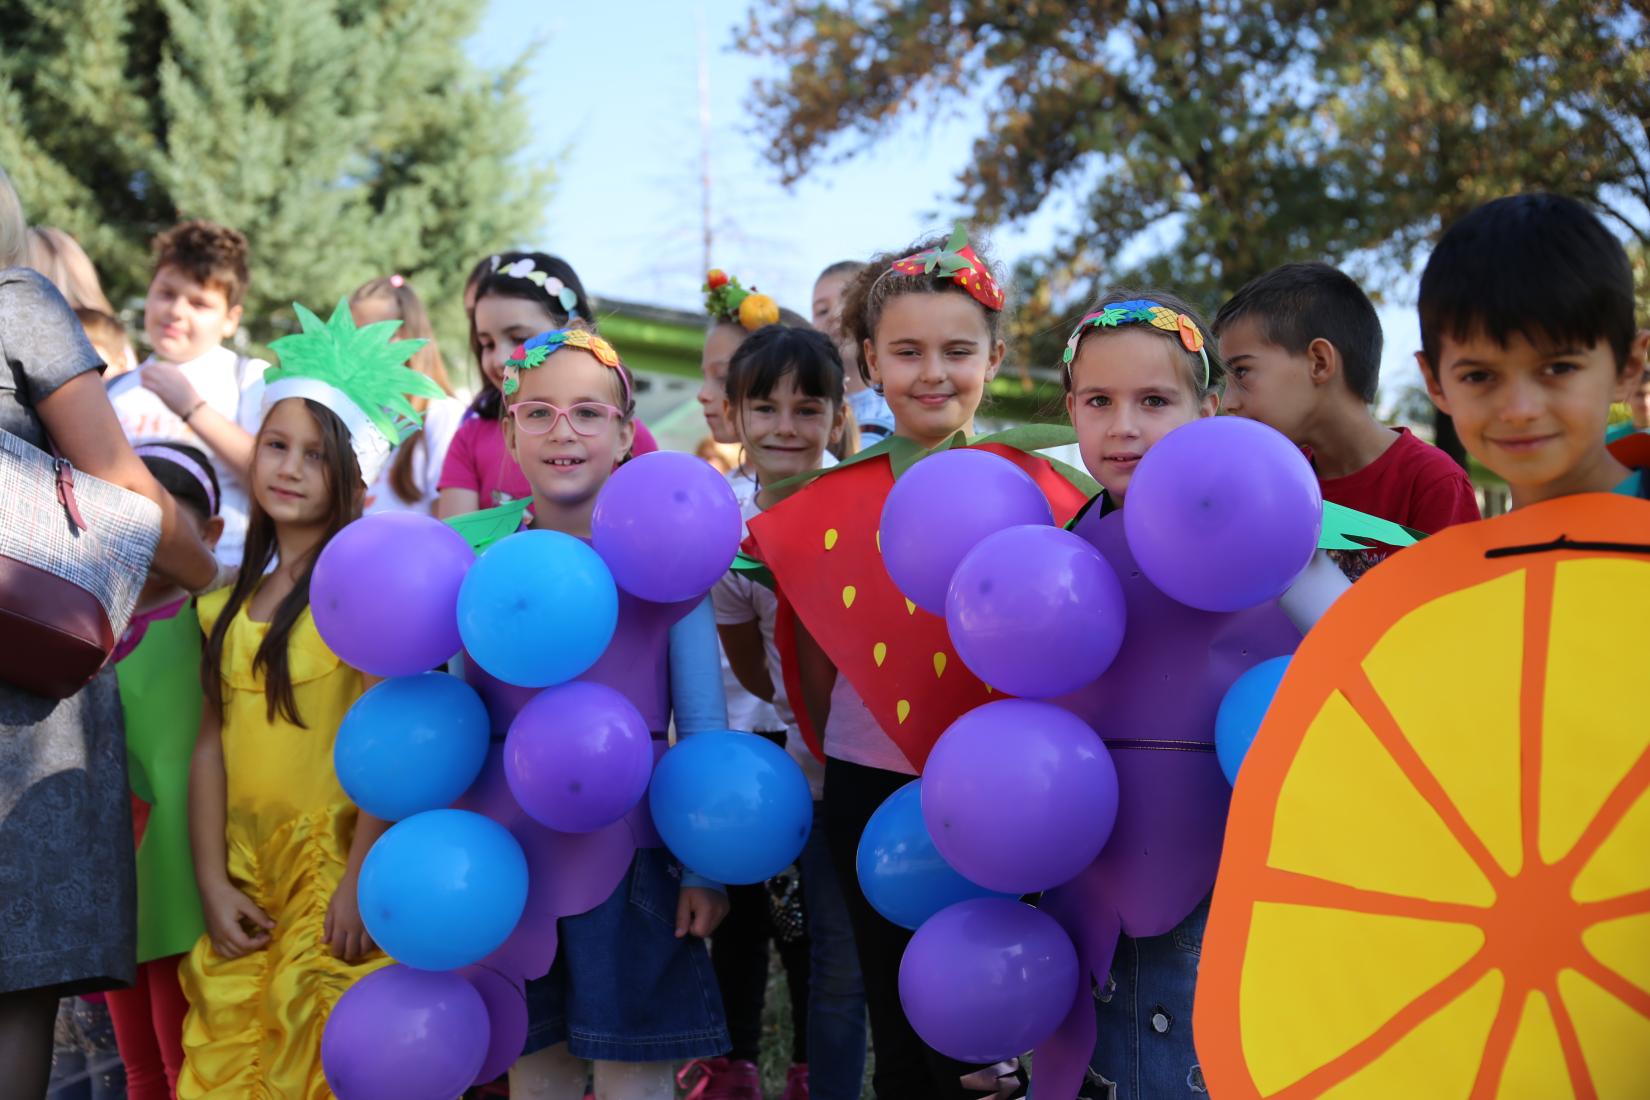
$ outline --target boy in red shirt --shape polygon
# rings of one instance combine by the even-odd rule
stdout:
[[[1213,326],[1230,378],[1223,409],[1268,424],[1311,453],[1324,499],[1431,534],[1447,526],[1481,518],[1466,472],[1441,451],[1402,428],[1387,428],[1372,416],[1383,338],[1374,306],[1352,278],[1325,263],[1286,264],[1250,282],[1220,309]]]

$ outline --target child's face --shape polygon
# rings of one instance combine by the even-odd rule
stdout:
[[[873,340],[867,340],[864,352],[872,381],[881,385],[895,421],[896,433],[930,447],[960,431],[970,431],[987,383],[995,376],[1004,354],[1004,343],[992,338],[981,306],[963,293],[904,293],[885,303]]]
[[[725,323],[714,325],[707,334],[702,354],[701,368],[703,381],[697,397],[709,430],[716,443],[732,444],[740,442],[737,430],[725,415],[726,397],[725,384],[732,356],[743,342],[746,332],[741,326]]]
[[[1134,327],[1090,335],[1081,341],[1072,366],[1072,389],[1065,399],[1086,468],[1116,504],[1121,504],[1141,457],[1171,430],[1195,419],[1214,415],[1220,402],[1216,393],[1198,397],[1183,356],[1163,337]]]
[[[1650,376],[1644,376],[1628,396],[1627,402],[1635,429],[1643,430],[1650,428]]]
[[[328,482],[325,442],[315,418],[300,398],[288,398],[277,402],[267,415],[257,438],[253,470],[253,491],[259,505],[278,525],[311,526],[325,522],[331,503]]]
[[[1245,315],[1227,325],[1219,334],[1219,352],[1229,371],[1229,383],[1222,402],[1227,412],[1262,422],[1299,444],[1302,440],[1322,389],[1314,382],[1310,357],[1293,354],[1283,347],[1268,341],[1257,318]]]
[[[489,295],[476,301],[474,321],[480,353],[480,365],[489,383],[495,387],[502,387],[505,363],[515,348],[534,336],[557,327],[556,319],[538,302],[522,298]]]
[[[810,396],[798,388],[795,372],[783,376],[768,395],[748,398],[740,411],[724,402],[724,417],[738,426],[741,441],[762,485],[769,485],[818,468],[825,448],[841,439],[845,417],[843,406],[821,397]]]
[[[1605,450],[1604,439],[1611,403],[1624,399],[1641,375],[1648,333],[1639,333],[1627,364],[1618,364],[1611,346],[1602,340],[1586,347],[1563,347],[1546,340],[1534,342],[1515,332],[1504,347],[1483,332],[1463,341],[1444,335],[1437,364],[1429,364],[1424,354],[1417,355],[1433,404],[1451,417],[1465,449],[1509,484],[1516,505],[1583,491],[1608,491],[1622,473]]]
[[[851,274],[839,273],[823,277],[816,282],[813,292],[812,305],[812,322],[815,328],[835,338],[840,320],[841,301]]]
[[[176,363],[184,363],[199,357],[232,336],[238,328],[242,313],[241,306],[230,307],[226,295],[221,289],[203,284],[178,268],[163,265],[155,274],[146,296],[144,318],[145,333],[157,358]]]
[[[349,309],[353,320],[358,329],[379,322],[404,320],[397,311],[394,298],[388,294],[351,303]]]
[[[583,349],[563,346],[536,368],[519,372],[520,389],[510,398],[506,424],[507,445],[537,497],[567,508],[591,502],[632,444],[635,426],[610,415],[602,419],[584,409],[577,426],[593,433],[585,436],[569,417],[540,409],[536,415],[554,417],[554,422],[540,435],[521,430],[515,410],[528,402],[545,402],[567,411],[582,403],[619,407],[623,395],[620,376]]]

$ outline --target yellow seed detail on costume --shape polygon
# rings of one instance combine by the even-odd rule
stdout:
[[[834,549],[839,537],[838,532],[834,527],[825,531],[823,543],[826,551]]]
[[[903,724],[910,714],[910,703],[906,700],[902,699],[897,701],[896,710],[898,722]]]
[[[851,609],[857,595],[857,591],[855,586],[850,585],[844,587],[842,591],[842,598],[845,609]]]
[[[877,552],[881,554],[880,541],[880,528],[874,534],[874,540]]]
[[[947,666],[948,661],[947,656],[944,652],[936,652],[933,656],[933,667],[937,678],[942,676]]]
[[[876,666],[880,668],[883,664],[887,655],[887,645],[882,642],[877,642],[873,648],[873,656]]]
[[[910,599],[906,599],[905,604],[909,615],[914,615],[917,606]]]

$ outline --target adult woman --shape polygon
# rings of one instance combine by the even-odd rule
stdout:
[[[121,717],[112,665],[78,694],[62,701],[35,696],[0,681],[0,911],[0,1066],[6,1067],[8,1096],[42,1096],[48,1080],[54,1012],[59,996],[127,984],[134,972],[133,855]],[[210,587],[217,573],[215,561],[126,442],[97,372],[102,365],[61,294],[40,273],[18,266],[27,260],[25,225],[11,181],[0,174],[0,427],[41,448],[51,444],[77,469],[151,498],[162,508],[162,532],[151,570],[164,581],[195,591]],[[0,524],[17,521],[0,497]]]

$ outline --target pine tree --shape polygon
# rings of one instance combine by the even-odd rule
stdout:
[[[291,328],[291,302],[330,303],[372,276],[398,271],[414,281],[450,336],[464,279],[475,258],[536,233],[551,180],[549,168],[514,163],[529,130],[519,85],[524,63],[498,73],[481,72],[462,52],[481,10],[468,0],[89,0],[0,0],[0,163],[13,178],[33,223],[58,225],[75,235],[95,259],[112,299],[141,294],[149,276],[148,244],[153,234],[183,217],[207,217],[239,228],[250,238],[254,266],[245,322],[259,341]]]

